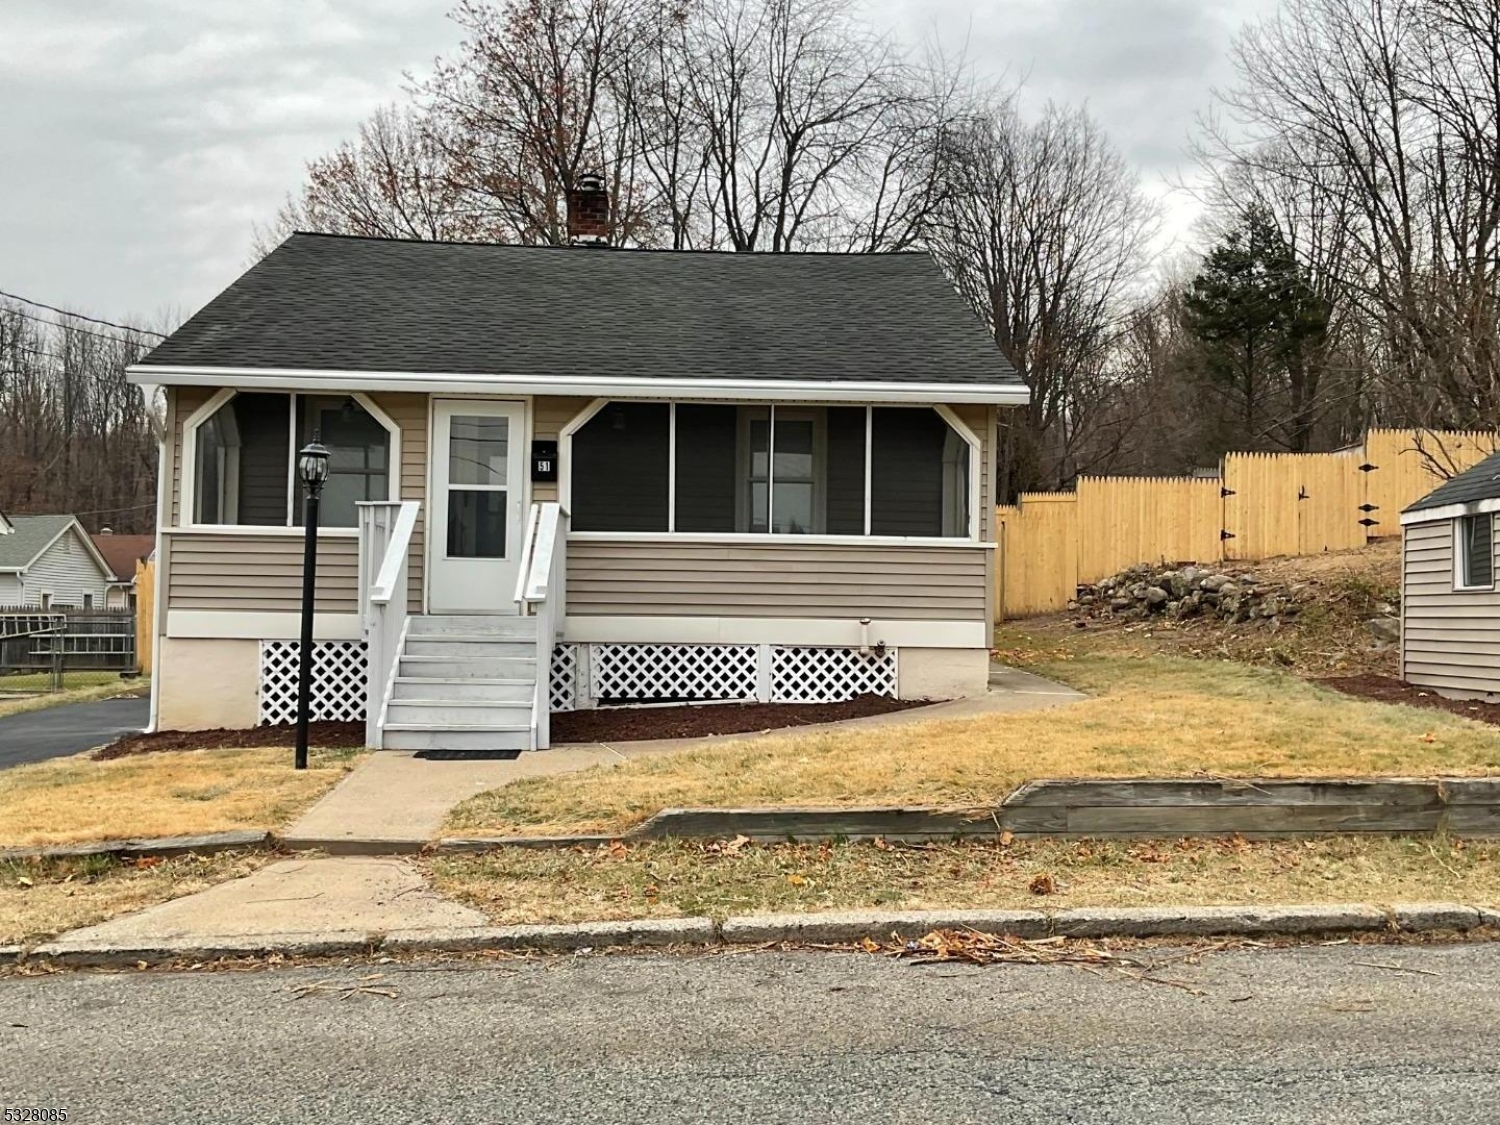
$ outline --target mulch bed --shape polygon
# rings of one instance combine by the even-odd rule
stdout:
[[[609,707],[552,714],[550,723],[553,743],[621,742],[660,739],[693,738],[790,728],[891,713],[927,705],[931,701],[903,701],[876,695],[861,695],[844,702],[817,704],[756,703],[634,707]]]
[[[650,707],[604,707],[594,710],[554,713],[550,721],[553,743],[614,742],[701,737],[789,728],[890,713],[927,705],[932,701],[902,701],[875,695],[864,695],[836,704],[727,704]],[[168,731],[130,736],[94,752],[92,760],[106,761],[144,753],[228,748],[293,747],[295,739],[294,725],[276,725],[242,729],[215,729],[200,731]],[[309,745],[333,749],[358,748],[365,746],[365,724],[358,722],[314,722],[309,725]]]
[[[292,747],[295,743],[295,727],[291,725],[274,725],[243,729],[214,729],[199,731],[167,731],[129,736],[94,752],[91,760],[104,761],[133,755],[163,751],[184,751],[227,748]],[[365,727],[363,722],[314,722],[309,724],[309,743],[313,746],[334,749],[359,748],[365,746]]]
[[[1413,686],[1393,677],[1369,674],[1351,676],[1320,678],[1313,682],[1350,695],[1381,702],[1439,709],[1500,727],[1500,703],[1452,700],[1444,697],[1431,690]]]

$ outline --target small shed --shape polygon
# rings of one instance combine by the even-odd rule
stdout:
[[[1448,698],[1500,701],[1500,593],[1496,584],[1496,514],[1500,512],[1500,456],[1499,452],[1446,482],[1402,512],[1403,548],[1401,678],[1414,685],[1429,688]]]

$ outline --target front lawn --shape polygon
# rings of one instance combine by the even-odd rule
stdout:
[[[0,847],[31,846],[129,838],[189,835],[249,829],[273,830],[285,826],[343,778],[362,754],[355,750],[312,750],[308,770],[294,772],[289,748],[259,748],[155,752],[98,762],[86,754],[0,770],[0,808],[6,811],[0,826]]]
[[[879,843],[767,846],[671,841],[558,850],[505,847],[486,854],[435,858],[429,864],[438,889],[483,911],[498,923],[551,922],[702,915],[719,918],[765,911],[805,912],[878,907],[892,909],[974,908],[1063,910],[1075,907],[1276,904],[1286,903],[1455,901],[1471,905],[1500,905],[1500,845],[1427,838],[1335,837],[1305,841],[1185,840],[1181,841],[1015,840],[1007,846],[994,840],[912,846]]]
[[[1171,657],[1065,654],[1032,667],[1097,696],[1044,711],[902,725],[878,730],[812,732],[721,744],[548,778],[529,779],[469,799],[450,814],[449,832],[468,835],[617,833],[643,821],[663,807],[864,804],[980,805],[997,802],[1023,781],[1045,777],[1432,775],[1474,775],[1500,772],[1500,731],[1442,712],[1362,701],[1323,689],[1285,673],[1236,663]]]
[[[55,860],[0,860],[0,944],[35,944],[72,930],[197,892],[224,881],[250,874],[272,858],[267,854],[234,852],[205,856],[188,856],[169,859],[128,861],[102,856]]]

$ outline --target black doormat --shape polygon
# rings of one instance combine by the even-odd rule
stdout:
[[[519,757],[521,751],[513,749],[477,750],[425,750],[417,752],[414,757],[424,760],[439,761],[501,760],[513,760]]]

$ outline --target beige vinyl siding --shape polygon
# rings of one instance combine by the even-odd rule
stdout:
[[[593,400],[586,397],[544,396],[533,399],[533,438],[541,440],[558,440],[562,427],[584,410]],[[558,489],[556,482],[533,482],[532,487],[532,498],[534,502],[557,501]]]
[[[303,539],[299,536],[180,532],[163,536],[168,561],[166,586],[168,611],[265,612],[297,613],[301,607]],[[354,536],[320,536],[315,607],[318,613],[358,613],[358,542]]]
[[[1453,520],[1411,525],[1405,529],[1403,558],[1402,649],[1403,677],[1410,683],[1458,694],[1477,696],[1500,692],[1500,592],[1454,590]]]
[[[606,542],[573,539],[568,543],[567,608],[568,616],[688,616],[899,619],[908,620],[984,620],[986,611],[986,550],[979,548],[842,544],[722,544],[667,541]]]

